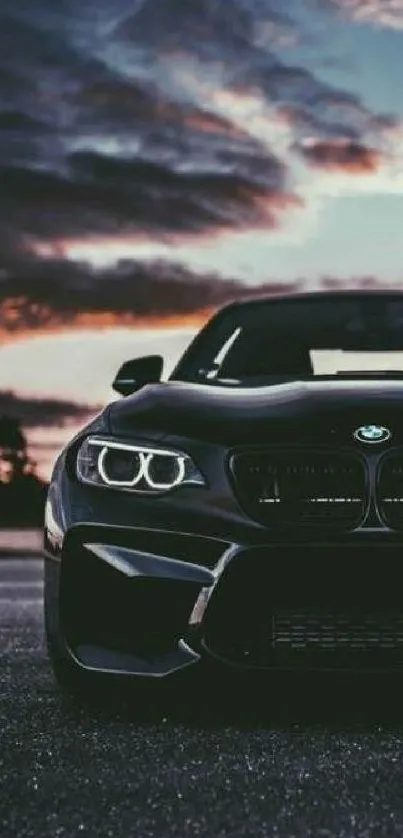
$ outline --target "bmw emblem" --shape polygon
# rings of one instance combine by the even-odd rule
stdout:
[[[353,434],[354,438],[360,442],[369,444],[382,443],[388,441],[391,437],[391,432],[387,427],[371,424],[373,425],[363,425],[356,429]]]

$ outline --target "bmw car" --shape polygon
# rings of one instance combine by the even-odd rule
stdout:
[[[54,466],[46,506],[44,537],[45,559],[45,620],[48,649],[56,677],[66,691],[78,691],[97,680],[129,679],[132,684],[156,684],[209,663],[224,671],[279,673],[301,671],[396,671],[403,667],[403,294],[395,291],[319,291],[234,302],[220,310],[194,338],[169,376],[164,378],[163,359],[157,354],[125,362],[112,385],[119,396],[67,445]]]

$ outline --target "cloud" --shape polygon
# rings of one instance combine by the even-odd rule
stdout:
[[[165,165],[138,159],[126,159],[90,152],[81,152],[68,157],[68,174],[64,176],[50,172],[15,167],[0,168],[0,190],[3,200],[0,210],[0,220],[20,231],[21,235],[35,237],[40,240],[66,238],[89,234],[132,232],[140,238],[185,234],[218,233],[222,230],[265,227],[269,229],[276,226],[278,216],[284,208],[298,204],[298,198],[287,192],[284,186],[284,167],[273,157],[263,158],[259,178],[251,172],[258,161],[245,155],[240,163],[238,172],[226,171],[224,164],[221,171],[176,171]]]
[[[163,134],[169,129],[179,134],[188,128],[196,132],[215,134],[229,139],[233,138],[250,144],[248,133],[235,128],[230,121],[221,118],[206,108],[197,107],[189,103],[179,103],[162,92],[155,83],[125,79],[111,75],[103,81],[97,80],[79,90],[72,100],[77,109],[76,124],[82,128],[92,131],[98,127],[107,130],[115,129],[119,135],[140,135],[143,128],[158,130]]]
[[[305,67],[301,53],[291,51],[305,42],[304,21],[294,0],[282,12],[276,0],[162,0],[156,13],[154,0],[81,3],[77,0],[61,0],[56,12],[43,0],[20,6],[5,0],[0,15],[0,243],[6,243],[0,254],[0,270],[27,253],[68,254],[72,242],[110,238],[174,245],[261,230],[274,237],[288,219],[299,223],[295,211],[306,212],[314,190],[314,167],[331,175],[377,176],[375,161],[387,159],[396,121],[387,114],[373,112],[359,96],[325,82],[311,63]],[[316,150],[306,144],[313,136]]]
[[[123,261],[116,266],[107,270],[95,272],[85,265],[70,263],[65,260],[40,260],[23,262],[0,281],[0,335],[5,342],[33,332],[59,331],[73,327],[88,328],[106,328],[112,326],[200,324],[216,309],[233,299],[250,297],[257,289],[236,280],[223,278],[217,274],[196,274],[182,265],[159,261],[144,263],[133,261]],[[299,287],[299,283],[284,283],[273,281],[259,287],[261,292],[273,293]]]
[[[251,43],[262,42],[262,28],[267,39],[272,38],[270,46],[286,31],[293,31],[295,27],[290,16],[278,10],[278,3],[269,0],[245,2],[241,0],[229,0],[224,3],[218,3],[213,0],[165,0],[160,4],[156,15],[153,1],[147,0],[137,4],[135,11],[129,6],[130,11],[119,23],[114,33],[116,38],[130,45],[140,40],[149,49],[175,53],[191,44],[195,53],[204,58],[216,58],[215,45],[219,40],[226,58],[231,57],[243,60],[244,51],[249,49]]]
[[[29,239],[58,243],[60,239],[123,232],[148,239],[178,235],[217,234],[223,229],[276,228],[281,213],[299,201],[288,188],[286,167],[251,138],[246,131],[202,104],[168,94],[162,83],[143,72],[139,78],[129,78],[92,55],[84,54],[52,27],[47,29],[32,20],[7,15],[0,18],[0,46],[10,79],[18,88],[15,54],[17,42],[24,51],[24,68],[32,87],[22,88],[18,108],[0,110],[0,188],[1,194],[0,223],[21,237],[21,247]]]
[[[5,66],[0,66],[0,102],[3,107],[17,107],[21,104],[27,104],[30,98],[36,91],[36,84],[27,76],[26,76],[21,68],[14,70],[9,69]]]
[[[31,398],[20,396],[12,391],[0,391],[0,416],[9,416],[17,419],[23,423],[24,427],[29,428],[63,425],[67,422],[73,421],[85,423],[94,413],[97,407],[87,405],[83,405],[67,400]]]
[[[351,174],[371,173],[377,171],[381,164],[381,155],[374,149],[366,147],[350,140],[329,140],[325,141],[310,139],[300,145],[299,151],[308,162],[314,166],[331,171],[342,171]]]
[[[403,0],[318,0],[325,5],[333,7],[343,14],[359,23],[367,23],[381,26],[397,30],[403,30]]]
[[[161,260],[146,262],[123,260],[115,266],[97,272],[83,263],[72,263],[65,260],[33,260],[20,261],[19,268],[0,279],[0,338],[5,343],[41,333],[58,333],[73,329],[96,330],[120,327],[140,328],[200,326],[220,307],[234,300],[248,299],[258,295],[270,295],[303,290],[309,285],[308,280],[282,281],[273,277],[257,286],[215,273],[195,273],[183,265]],[[325,277],[322,283],[336,283],[340,286],[367,286],[369,279],[358,277],[349,279]],[[370,283],[384,287],[381,280],[372,277]]]

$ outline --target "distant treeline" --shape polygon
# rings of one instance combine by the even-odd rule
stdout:
[[[0,416],[0,527],[40,527],[43,523],[47,484],[37,475],[35,462],[30,458],[26,438],[21,428],[19,419],[9,416]]]

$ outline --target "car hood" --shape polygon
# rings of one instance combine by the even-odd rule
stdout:
[[[127,436],[151,433],[162,438],[167,435],[182,436],[225,445],[274,441],[281,439],[335,440],[335,434],[350,441],[352,432],[360,424],[385,424],[403,440],[403,380],[365,380],[328,380],[324,381],[295,382],[252,388],[230,388],[173,381],[145,386],[136,393],[112,404],[109,415],[110,431],[116,435]]]

